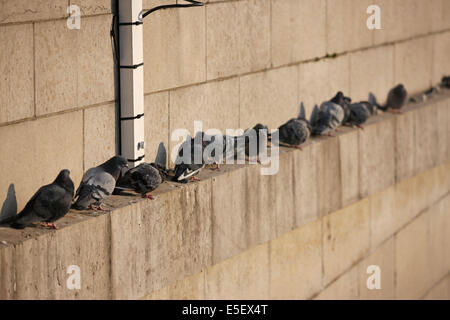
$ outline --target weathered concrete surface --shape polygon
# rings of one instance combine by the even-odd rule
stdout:
[[[32,2],[24,0],[20,0],[18,1],[2,1],[0,8],[0,23],[7,23],[27,21],[45,20],[52,19],[57,19],[63,17],[68,16],[67,12],[68,0],[41,0]]]
[[[206,79],[206,68],[205,57],[206,53],[205,36],[206,29],[205,20],[205,7],[197,7],[183,10],[164,10],[157,12],[146,18],[143,26],[144,62],[145,60],[144,75],[144,87],[145,93],[149,93],[167,89],[205,81]]]
[[[272,16],[271,23],[272,29],[271,44],[273,65],[277,66],[310,59],[325,56],[326,52],[326,0],[272,0]]]
[[[398,276],[394,297],[422,297],[430,287],[430,282],[439,280],[447,268],[449,259],[442,245],[448,220],[448,193],[450,189],[449,160],[441,149],[449,142],[446,138],[447,123],[434,114],[448,114],[449,98],[443,94],[424,104],[406,107],[404,116],[384,114],[371,120],[364,130],[345,128],[333,138],[314,138],[304,145],[304,151],[286,148],[280,148],[280,171],[274,176],[260,176],[260,165],[226,165],[219,173],[206,169],[199,175],[201,182],[182,185],[166,182],[154,192],[155,200],[144,200],[134,195],[114,196],[105,203],[112,212],[101,214],[72,212],[60,222],[61,230],[51,231],[38,227],[22,230],[0,229],[0,298],[100,298],[135,299],[153,292],[156,299],[159,293],[168,297],[201,297],[211,298],[242,297],[277,297],[281,291],[286,297],[299,298],[313,297],[325,290],[318,298],[341,296],[393,297],[391,291],[376,296],[362,291],[363,281],[349,284],[340,278],[344,275],[352,280],[362,269],[361,263],[381,259],[379,263],[391,269],[392,256],[390,241],[395,233],[395,269]],[[400,129],[423,126],[425,130],[433,125],[438,139],[426,138],[427,143],[405,140],[412,149],[427,148],[427,157],[415,151],[409,155],[416,160],[401,175],[397,174],[399,153],[409,149],[398,148]],[[414,262],[420,250],[427,253],[435,263],[426,279],[412,288],[409,282],[424,272],[425,267],[419,263],[411,270],[404,261]],[[67,290],[67,268],[70,264],[81,267],[82,290]],[[60,118],[48,118],[35,121],[51,129],[63,120],[65,115]],[[178,288],[197,288],[197,293],[190,296],[183,290],[178,296],[172,292]],[[295,283],[297,290],[285,291],[279,283]],[[308,271],[306,278],[295,278],[299,268]],[[69,122],[80,130],[82,114],[79,120]],[[23,134],[25,139],[35,135],[34,131]],[[291,244],[292,251],[281,249]],[[299,252],[295,259],[289,256],[294,252]],[[386,287],[392,286],[388,277]],[[408,157],[402,153],[403,163]],[[400,125],[400,120],[411,118]],[[319,277],[316,270],[323,270]]]
[[[207,27],[206,36],[206,67],[208,80],[265,69],[270,66],[271,45],[270,40],[270,13],[271,4],[269,0],[251,1],[247,1],[229,2],[225,2],[207,6],[206,13],[206,23]]]
[[[0,83],[0,123],[12,121],[30,117],[34,115],[33,52],[33,24],[23,24],[19,25],[4,26],[0,27],[0,41],[3,45],[0,54],[0,72],[2,75],[2,80]]]

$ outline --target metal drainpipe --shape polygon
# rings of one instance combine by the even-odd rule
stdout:
[[[144,95],[143,44],[143,27],[141,15],[142,13],[142,0],[119,0],[119,6],[120,74],[120,103],[121,151],[122,155],[128,160],[130,167],[134,167],[145,160],[144,145],[145,138],[144,113]]]

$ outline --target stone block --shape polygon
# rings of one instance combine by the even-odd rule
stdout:
[[[162,143],[166,150],[168,159],[170,155],[169,142],[169,92],[162,92],[144,96],[145,112],[145,139],[146,143],[145,148],[146,162],[153,162],[157,156],[160,145]]]
[[[63,111],[74,108],[78,106],[78,93],[77,89],[78,83],[77,76],[79,67],[78,64],[78,46],[80,30],[71,30],[67,28],[66,20],[52,20],[54,21],[41,22],[35,24],[35,67],[36,115],[40,116],[46,114]]]
[[[264,299],[269,296],[269,244],[264,244],[253,248],[239,255],[211,267],[206,270],[205,283],[206,281],[205,299],[210,300],[221,300],[225,299],[236,300],[243,300]]]
[[[321,221],[316,221],[285,234],[278,238],[270,242],[270,299],[307,299],[320,291],[322,283],[321,238]]]
[[[116,115],[115,104],[108,104],[102,106],[94,107],[84,110],[84,169],[86,170],[102,163],[116,155]]]
[[[115,69],[113,51],[111,44],[110,33],[112,15],[99,15],[101,16],[87,17],[83,18],[81,27],[79,31],[79,44],[78,53],[69,53],[77,56],[77,75],[78,106],[85,106],[100,103],[115,101]],[[95,8],[103,8],[104,4],[98,3]],[[74,29],[68,32],[76,32]]]
[[[394,238],[391,238],[381,245],[369,256],[359,263],[359,289],[360,299],[367,300],[391,300],[395,299],[395,245]],[[373,288],[369,290],[368,281],[369,277],[375,276],[374,271],[367,273],[369,266],[375,266],[379,267],[380,273],[380,289]],[[370,284],[373,284],[372,280]]]
[[[271,36],[272,50],[272,63],[276,66],[302,61],[325,56],[326,52],[326,0],[321,0],[317,1],[311,0],[287,0],[276,0],[272,2],[272,32]]]
[[[433,43],[431,37],[423,37],[395,44],[395,83],[403,83],[408,91],[409,94],[416,94],[427,89],[431,86],[432,68],[432,47]]]
[[[247,1],[227,2],[207,6],[206,18],[207,30],[207,80],[226,77],[234,75],[262,70],[270,66],[271,59],[270,54],[270,1],[266,0],[245,0]]]
[[[147,18],[143,26],[144,49],[144,89],[145,93],[150,93],[166,89],[178,87],[201,82],[206,81],[205,44],[205,7],[198,7],[181,10],[163,10],[156,12]]]
[[[375,193],[395,183],[395,123],[393,118],[388,117],[384,118],[380,117],[373,122],[369,122],[365,125],[365,129],[359,131],[360,187],[361,198]]]
[[[432,284],[431,279],[432,279],[430,270],[431,264],[428,258],[428,238],[427,234],[429,226],[429,214],[422,214],[398,233],[395,239],[396,247],[395,249],[396,255],[395,259],[396,263],[396,299],[418,299],[423,296]]]
[[[327,285],[342,274],[346,270],[364,256],[369,249],[369,201],[366,199],[339,211],[333,213],[323,218],[323,257],[324,285]]]
[[[300,110],[297,92],[298,92],[298,68],[295,66],[292,67],[282,68],[264,72],[251,74],[240,78],[240,126],[244,129],[252,127],[259,121],[272,129],[276,129],[288,120],[297,116]]]
[[[9,185],[14,183],[18,205],[18,210],[22,209],[38,188],[53,181],[61,169],[67,169],[71,170],[71,177],[76,186],[79,182],[83,172],[83,113],[79,111],[32,121],[28,121],[13,125],[0,127],[0,135],[3,141],[0,145],[0,154],[9,156],[0,158],[0,175],[3,179],[0,183],[0,202],[3,203]]]
[[[394,86],[394,46],[385,46],[376,48],[355,52],[350,54],[351,73],[350,78],[350,94],[354,102],[355,101],[367,101],[369,92],[371,92],[376,96],[379,103],[385,103],[388,91]]]
[[[19,0],[17,1],[3,1],[0,7],[0,24],[17,22],[56,19],[68,16],[67,14],[68,0],[43,0],[33,1]]]
[[[0,42],[3,43],[0,55],[0,73],[2,77],[0,84],[0,123],[15,121],[20,119],[32,117],[34,114],[34,93],[33,38],[33,25],[29,24],[5,26],[0,27]]]
[[[340,164],[342,196],[342,206],[347,206],[355,202],[359,199],[360,192],[359,191],[359,157],[358,130],[346,130],[346,133],[338,136],[339,142]]]

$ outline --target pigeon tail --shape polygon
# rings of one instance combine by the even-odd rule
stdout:
[[[18,216],[19,215],[15,215],[6,218],[2,220],[0,220],[0,227],[9,227],[17,220]]]
[[[78,192],[78,197],[76,201],[72,206],[72,208],[79,210],[83,210],[87,209],[90,205],[98,201],[92,197],[93,193],[97,192],[96,187],[92,185],[84,184],[82,184]]]
[[[311,126],[315,126],[315,125],[317,121],[319,110],[319,108],[317,104],[314,107],[310,116],[310,122]]]
[[[388,107],[388,105],[386,104],[383,106],[379,104],[375,95],[371,92],[370,91],[368,98],[368,102],[372,105],[376,106],[376,108],[381,110],[383,111],[387,111]]]
[[[165,167],[167,162],[167,152],[163,142],[161,142],[158,147],[158,149],[156,157],[154,163],[160,166]]]
[[[297,119],[306,119],[306,114],[304,105],[303,100],[300,105],[300,111],[298,116]]]

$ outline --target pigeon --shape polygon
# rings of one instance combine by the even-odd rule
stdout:
[[[348,119],[347,120],[347,124],[351,126],[356,126],[359,128],[363,129],[362,125],[364,124],[371,115],[371,109],[372,111],[371,105],[370,103],[366,101],[361,101],[363,102],[355,103],[350,105],[350,114]]]
[[[301,107],[301,111],[298,117],[289,120],[289,121],[278,128],[279,132],[279,140],[281,144],[286,146],[298,148],[298,149],[302,150],[301,146],[310,136],[312,128],[308,120],[306,120],[304,113],[304,107],[302,102]]]
[[[53,182],[40,188],[28,202],[22,211],[18,214],[12,217],[10,217],[0,222],[0,226],[9,226],[18,229],[22,229],[36,222],[44,222],[47,227],[57,229],[55,221],[63,217],[69,212],[74,192],[74,184],[70,177],[70,171],[65,169],[61,171]]]
[[[344,96],[342,92],[338,92],[334,98],[329,101],[323,102],[319,109],[317,113],[312,116],[311,122],[313,126],[312,135],[332,135],[331,132],[337,130],[338,127],[343,124],[346,116],[348,106],[347,106],[349,99]]]
[[[187,159],[183,159],[184,149],[181,145],[178,155],[175,168],[175,174],[171,181],[182,183],[187,183],[189,179],[196,181],[200,181],[196,176],[205,166],[205,162],[203,158],[203,152],[208,143],[204,140],[205,132],[201,132],[196,135],[197,136],[189,141],[185,142],[185,147],[190,147],[190,157]]]
[[[243,137],[237,137],[235,144],[236,148],[240,145],[238,140],[244,138],[245,154],[250,160],[256,159],[257,162],[260,163],[259,159],[262,149],[264,142],[267,147],[267,142],[271,137],[268,131],[268,126],[259,123],[252,128],[245,131]],[[256,148],[251,144],[256,143]],[[235,152],[240,153],[241,149]]]
[[[244,154],[251,159],[255,159],[260,164],[259,157],[264,140],[267,144],[268,131],[268,127],[259,123],[252,128],[245,130],[244,134],[239,136],[219,135],[210,136],[204,135],[205,140],[207,141],[205,150],[207,156],[207,164],[212,163],[216,164],[215,170],[220,170],[219,162],[223,164],[224,160],[233,159],[243,159]]]
[[[342,125],[348,122],[348,120],[350,116],[351,110],[350,112],[350,107],[352,100],[350,97],[343,96],[341,100],[337,100],[333,101],[333,98],[331,101],[336,103],[340,105],[343,108],[344,112],[344,118],[341,123]]]
[[[450,76],[444,76],[441,81],[440,86],[441,88],[445,88],[450,89]]]
[[[379,109],[383,111],[388,111],[386,110],[391,109],[393,113],[401,113],[400,109],[404,106],[407,100],[408,94],[403,84],[399,84],[390,90],[387,97],[387,101],[386,105],[382,106],[378,106]]]
[[[235,137],[224,135],[215,135],[211,136],[206,134],[203,135],[204,141],[204,151],[206,154],[207,160],[206,158],[205,164],[210,165],[214,163],[215,167],[211,169],[219,171],[220,169],[220,163],[223,163],[225,159],[233,157],[234,153],[234,148],[230,147],[234,144],[237,137]]]
[[[113,193],[116,183],[123,169],[128,167],[126,159],[120,156],[115,156],[99,166],[89,169],[84,175],[75,195],[77,199],[72,208],[79,210],[85,210],[89,208],[95,210],[106,211],[102,206],[102,201],[108,197]]]
[[[146,194],[154,190],[162,183],[163,179],[161,176],[160,171],[152,164],[144,163],[140,163],[137,167],[129,169],[128,171],[117,180],[115,188],[119,190],[133,190],[138,193],[139,193],[144,197],[150,199],[154,198],[150,195]]]

